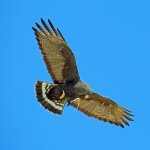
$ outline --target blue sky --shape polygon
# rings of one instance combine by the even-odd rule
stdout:
[[[58,149],[69,150],[84,149],[89,150],[93,149],[116,150],[132,150],[150,149],[150,123],[149,119],[150,111],[150,22],[150,2],[145,0],[141,1],[137,0],[128,0],[124,1],[114,0],[108,0],[104,1],[100,0],[81,0],[72,1],[66,0],[60,1],[42,0],[40,1],[18,0],[10,1],[6,0],[0,2],[0,16],[1,20],[0,27],[1,38],[0,36],[1,46],[0,53],[1,81],[0,92],[1,90],[0,111],[0,150],[49,150]],[[78,68],[81,78],[91,86],[93,90],[114,100],[121,105],[132,110],[135,115],[134,120],[136,121],[130,123],[130,126],[123,129],[110,124],[106,123],[87,117],[70,106],[65,108],[62,117],[53,115],[42,108],[36,100],[34,90],[34,85],[37,80],[52,82],[44,64],[31,27],[34,26],[34,22],[40,22],[41,17],[46,20],[50,18],[54,25],[60,29],[76,57]]]

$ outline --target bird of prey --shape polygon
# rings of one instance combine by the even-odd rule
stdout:
[[[100,95],[96,93],[85,83],[81,80],[77,68],[75,58],[73,53],[69,47],[65,39],[59,29],[54,27],[50,20],[48,18],[48,25],[41,17],[42,26],[35,22],[37,28],[31,27],[34,31],[35,35],[45,63],[48,71],[54,83],[51,83],[39,81],[38,80],[35,86],[36,97],[43,107],[53,113],[61,115],[64,107],[66,103],[76,108],[80,111],[87,115],[103,121],[111,123],[124,128],[124,124],[129,125],[128,121],[133,121],[130,116],[133,116],[130,111],[124,108],[116,103],[110,99]]]

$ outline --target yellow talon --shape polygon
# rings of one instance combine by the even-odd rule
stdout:
[[[61,96],[58,98],[63,99],[65,97],[65,93],[63,89],[63,92]]]

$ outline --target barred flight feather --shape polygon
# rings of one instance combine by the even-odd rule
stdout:
[[[55,99],[57,100],[53,99],[50,99],[47,94],[55,87],[58,85],[56,84],[50,84],[45,82],[37,81],[37,82],[35,86],[36,95],[37,99],[41,104],[44,108],[55,114],[57,114],[61,115],[66,102],[66,100],[61,100],[57,99],[59,100]],[[62,97],[62,96],[63,95],[59,96]]]

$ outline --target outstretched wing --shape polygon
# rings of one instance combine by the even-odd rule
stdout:
[[[41,21],[43,25],[46,28],[42,28],[39,24],[36,23],[36,27],[37,26],[39,30],[33,27],[31,28],[33,29],[36,36],[37,41],[42,54],[48,70],[54,82],[54,83],[58,83],[77,82],[79,79],[79,77],[77,68],[74,55],[73,54],[71,50],[68,46],[64,38],[59,30],[54,28],[53,24],[51,23],[49,19],[48,20],[50,27],[46,24],[42,18],[41,17]]]
[[[111,100],[105,97],[99,95],[95,93],[94,93],[90,96],[86,95],[85,97],[78,98],[70,102],[71,105],[76,108],[82,112],[87,115],[98,119],[103,121],[108,122],[115,125],[120,126],[123,128],[125,128],[124,127],[123,123],[129,126],[127,120],[132,121],[134,121],[128,116],[132,116],[134,115],[130,114],[130,111],[125,109],[117,104]]]

